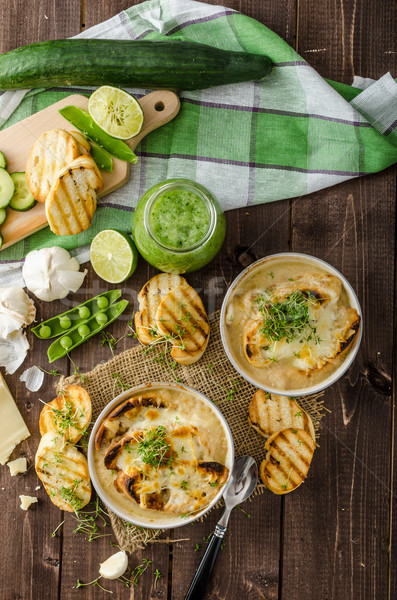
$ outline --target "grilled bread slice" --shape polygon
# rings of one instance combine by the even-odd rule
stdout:
[[[278,495],[286,494],[296,489],[304,480],[308,472],[312,459],[315,448],[315,443],[312,437],[309,433],[302,429],[287,428],[275,433],[266,441],[265,448],[268,451],[266,457],[262,462],[260,466],[260,475],[261,479],[268,489]]]
[[[304,429],[315,440],[315,431],[311,417],[303,410],[293,398],[271,394],[258,390],[254,395],[249,406],[249,415],[248,420],[250,425],[259,433],[265,437],[269,437],[279,430],[289,428]]]
[[[340,296],[342,289],[342,283],[340,279],[330,274],[321,274],[313,272],[295,276],[279,283],[275,288],[274,294],[276,295],[278,302],[282,301],[291,294],[297,291],[302,291],[305,295],[313,297],[319,304],[325,304],[329,302],[336,302]],[[270,290],[273,294],[273,287],[270,287]]]
[[[53,129],[42,134],[36,141],[29,155],[26,167],[26,178],[29,189],[37,201],[44,202],[60,170],[76,159],[81,153],[78,142],[69,132],[61,129]]]
[[[42,436],[49,432],[60,436],[66,441],[75,444],[79,441],[91,421],[92,407],[90,397],[87,391],[80,386],[74,385],[70,385],[52,401],[45,405],[41,412],[39,422],[40,433]]]
[[[156,321],[157,329],[165,336],[170,336],[173,344],[171,355],[177,363],[188,365],[197,362],[204,352],[209,340],[210,327],[207,315],[200,297],[192,287],[186,284],[175,288],[160,302],[156,315]]]
[[[91,499],[91,487],[87,461],[84,455],[73,445],[66,442],[49,431],[41,439],[35,458],[35,466],[36,472],[52,502],[62,510],[74,512],[84,507]]]
[[[156,315],[160,302],[176,287],[183,285],[188,285],[185,279],[177,274],[162,273],[150,279],[143,287],[138,295],[139,307],[139,311],[135,313],[135,328],[139,341],[146,346],[160,337],[156,327]]]
[[[71,131],[70,133],[75,139],[79,145],[80,153],[81,154],[85,154],[90,152],[91,150],[91,146],[88,140],[81,132],[75,131]]]
[[[103,187],[103,179],[97,166],[90,154],[84,154],[73,161],[60,171],[46,198],[45,206],[47,219],[51,230],[57,235],[71,235],[79,233],[87,229],[91,223],[96,207],[97,194]]]

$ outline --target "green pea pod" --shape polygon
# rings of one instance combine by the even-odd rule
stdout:
[[[106,299],[108,302],[108,306],[112,305],[120,297],[122,292],[119,288],[118,290],[110,290],[87,301],[59,315],[53,317],[33,327],[32,330],[39,339],[48,339],[59,336],[91,319],[97,313],[102,311],[103,307],[97,306],[105,301],[98,299]],[[70,325],[65,327],[68,318],[70,321]]]
[[[108,134],[98,126],[87,112],[80,108],[72,105],[68,105],[59,110],[60,114],[99,146],[113,156],[122,160],[135,164],[138,158],[125,142],[113,137]]]
[[[50,364],[62,357],[88,339],[99,332],[106,327],[122,314],[128,305],[128,300],[121,300],[121,301],[107,308],[89,319],[84,323],[76,326],[72,329],[65,332],[65,335],[61,336],[50,345],[47,351]],[[97,319],[99,314],[106,315],[106,321],[102,320],[99,323]],[[82,325],[86,332],[83,336],[79,331]],[[67,338],[66,343],[65,342],[65,338]]]
[[[110,155],[104,150],[98,146],[90,139],[91,144],[91,148],[90,152],[92,157],[99,168],[104,170],[108,172],[113,172],[113,161]]]

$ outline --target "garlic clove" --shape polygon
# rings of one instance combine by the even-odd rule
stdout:
[[[0,288],[0,315],[6,315],[16,320],[20,323],[20,326],[25,326],[33,322],[36,314],[36,310],[33,302],[21,287],[14,286],[4,287]]]
[[[44,372],[40,368],[36,366],[32,366],[24,371],[20,377],[20,381],[25,383],[26,387],[29,391],[34,392],[38,391],[41,387],[43,383],[44,377]]]
[[[30,346],[25,334],[20,330],[19,330],[6,339],[0,339],[0,366],[5,367],[7,374],[13,374],[23,362]]]
[[[106,579],[116,579],[122,576],[125,572],[128,566],[128,557],[125,551],[120,551],[115,554],[109,557],[107,560],[100,564],[99,572],[102,577]]]
[[[76,292],[82,285],[88,270],[82,272],[78,271],[77,272],[73,271],[67,271],[59,270],[57,276],[58,281],[60,285],[61,285],[69,291]]]
[[[13,333],[18,330],[22,328],[22,326],[20,322],[7,314],[0,314],[0,338],[6,339]]]

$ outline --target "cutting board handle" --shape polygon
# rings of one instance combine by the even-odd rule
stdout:
[[[180,102],[179,97],[175,93],[168,90],[159,90],[148,94],[140,99],[139,102],[143,110],[144,116],[144,123],[141,132],[130,140],[126,142],[133,151],[141,140],[152,131],[172,120],[178,113],[180,109]]]

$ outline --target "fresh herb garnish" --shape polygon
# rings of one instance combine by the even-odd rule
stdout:
[[[156,568],[154,575],[154,580],[153,589],[155,590],[157,587],[157,583],[162,576],[161,572],[157,569]]]
[[[316,328],[311,323],[310,318],[309,307],[318,302],[315,296],[308,291],[297,290],[280,300],[269,291],[257,297],[254,302],[258,305],[258,309],[264,319],[260,332],[265,338],[275,342],[285,339],[288,343],[300,336],[300,341],[309,341],[314,335],[317,344]]]
[[[101,577],[100,575],[99,577],[92,581],[87,583],[83,583],[78,579],[75,587],[78,589],[79,588],[85,586],[90,586],[90,585],[99,587],[100,588],[106,592],[113,593],[112,591],[105,588],[99,584],[99,580]]]
[[[64,500],[73,508],[75,512],[79,510],[83,504],[83,500],[76,494],[76,490],[82,481],[82,479],[72,481],[74,486],[70,487],[62,486],[60,492],[61,490],[61,495],[63,500]]]
[[[176,453],[170,453],[170,446],[166,440],[166,428],[160,424],[153,430],[146,430],[146,435],[138,444],[137,452],[144,463],[149,465],[156,469],[165,464],[170,465]]]

